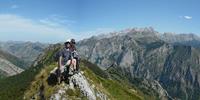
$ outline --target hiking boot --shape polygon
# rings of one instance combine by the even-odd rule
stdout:
[[[61,77],[59,77],[57,78],[58,84],[59,86],[61,82]]]
[[[74,74],[78,74],[80,72],[76,70],[75,69]]]
[[[67,77],[64,82],[67,84],[69,84],[69,79]]]
[[[72,69],[71,71],[70,69],[68,74],[70,75],[73,75]]]

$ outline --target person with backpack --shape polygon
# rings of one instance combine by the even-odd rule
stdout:
[[[55,54],[55,58],[58,62],[58,69],[57,73],[58,79],[58,83],[60,84],[62,77],[63,79],[68,77],[68,75],[73,75],[74,73],[78,73],[79,69],[79,61],[80,59],[78,54],[76,50],[75,43],[76,45],[75,40],[76,39],[70,39],[72,40],[68,40],[63,44],[65,45],[63,49]]]
[[[70,40],[68,40],[64,43],[64,47],[60,52],[59,50],[58,59],[58,73],[57,71],[58,77],[58,82],[60,85],[61,79],[62,78],[63,78],[62,74],[65,70],[66,66],[67,68],[72,64],[72,60],[71,57],[72,57],[70,49],[71,45],[70,44]]]
[[[72,57],[74,65],[73,68],[74,66],[73,70],[74,69],[73,71],[76,73],[78,73],[80,71],[79,66],[80,58],[77,52],[75,45],[76,44],[75,39],[71,39],[70,44],[71,42],[71,46],[70,50],[73,58]]]

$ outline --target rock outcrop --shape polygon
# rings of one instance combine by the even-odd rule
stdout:
[[[5,59],[0,58],[0,70],[4,72],[6,75],[4,76],[12,76],[20,73],[24,71],[24,70],[11,63],[11,62]]]
[[[73,90],[78,89],[83,96],[87,97],[88,100],[96,100],[97,98],[97,97],[101,100],[107,100],[107,96],[104,94],[98,91],[95,91],[94,89],[95,85],[93,83],[92,85],[88,82],[86,78],[83,74],[83,72],[79,72],[81,73],[74,74],[73,76],[69,77],[69,84],[64,84],[66,83],[61,84],[62,86],[58,89],[56,93],[51,96],[51,100],[67,100],[68,96],[67,98],[67,93],[65,92],[69,89]]]

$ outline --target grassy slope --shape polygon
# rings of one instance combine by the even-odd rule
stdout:
[[[0,91],[1,89],[0,94],[0,100],[21,100],[23,96],[24,92],[30,84],[30,83],[33,79],[34,75],[36,75],[38,72],[40,68],[38,67],[40,66],[33,68],[29,69],[26,71],[25,71],[18,75],[7,78],[0,80],[0,86],[1,84]]]
[[[19,58],[17,58],[17,57],[5,52],[0,50],[0,57],[1,57],[8,60],[9,61],[15,65],[23,69],[27,68],[27,66],[29,66],[27,63]]]
[[[86,76],[90,83],[95,85],[95,90],[101,91],[103,93],[107,94],[110,99],[113,100],[120,100],[124,99],[129,100],[141,100],[143,99],[142,96],[141,96],[134,91],[133,90],[131,87],[126,84],[122,84],[114,80],[109,79],[106,73],[100,69],[95,65],[84,60],[83,60],[80,65],[81,65],[81,70],[84,71],[84,75]],[[47,68],[47,66],[43,69],[40,72],[35,78],[35,79],[31,84],[31,85],[28,90],[25,94],[25,97],[29,99],[30,98],[34,96],[39,91],[41,84],[43,84],[45,88],[44,89],[44,94],[46,98],[50,98],[51,94],[53,94],[58,88],[59,90],[60,85],[56,85],[50,86],[48,85],[47,80],[49,74],[52,69],[56,66],[55,63],[51,63]],[[78,90],[77,88],[76,91],[72,91],[70,90],[66,91],[69,98],[74,98],[74,97],[78,98],[82,97],[82,96]],[[36,96],[36,98],[40,98],[38,97]]]
[[[0,70],[0,79],[5,78],[7,76],[7,72],[6,74],[5,72]]]
[[[40,62],[38,62],[37,66],[33,67],[30,68],[20,74],[10,77],[6,78],[0,80],[0,100],[22,100],[23,98],[23,96],[26,90],[31,84],[32,81],[34,81],[35,77],[41,70],[45,65],[49,65],[52,61],[52,57],[56,50],[47,50],[46,53],[42,59],[42,61]]]
[[[90,82],[92,83],[90,84],[95,84],[96,88],[102,90],[105,94],[106,92],[108,96],[113,100],[143,100],[143,97],[139,94],[131,87],[128,85],[124,83],[119,83],[118,81],[114,80],[111,79],[106,76],[107,74],[96,66],[92,66],[94,65],[86,61],[85,61],[81,63],[83,64],[82,69],[85,73],[84,73],[86,77],[88,77]],[[97,71],[99,72],[96,72]]]
[[[56,64],[53,60],[53,54],[60,48],[56,48],[56,49],[46,51],[46,53],[42,59],[38,64],[38,65],[27,70],[18,75],[4,79],[0,80],[0,86],[1,84],[0,91],[0,100],[22,100],[24,96],[24,93],[26,98],[30,98],[35,94],[37,94],[42,84],[44,85],[44,94],[47,98],[59,88],[59,86],[58,85],[50,86],[47,84],[47,78],[50,72],[56,65]],[[142,100],[144,95],[138,90],[136,90],[129,85],[124,82],[120,82],[109,78],[108,74],[100,69],[100,68],[93,64],[84,60],[83,60],[80,65],[81,65],[81,70],[85,71],[84,72],[85,77],[86,76],[90,83],[95,85],[95,89],[104,93],[108,95],[108,97],[112,100]],[[71,90],[65,92],[69,93],[67,95],[74,97],[81,97],[81,96],[80,92],[76,91],[69,91]]]
[[[151,88],[143,87],[142,82],[143,79],[137,78],[131,78],[129,74],[125,74],[125,75],[120,71],[123,71],[119,68],[121,67],[117,67],[118,66],[114,67],[110,67],[105,71],[108,72],[110,77],[114,80],[115,80],[120,83],[123,84],[127,85],[131,87],[133,91],[137,91],[137,94],[141,95],[145,100],[147,99],[150,100],[154,100],[158,99],[158,95],[156,91],[155,91]]]

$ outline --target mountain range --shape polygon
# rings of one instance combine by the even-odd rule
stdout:
[[[4,77],[12,76],[18,74],[27,69],[28,69],[37,57],[39,55],[43,52],[43,50],[49,45],[45,44],[37,43],[25,42],[9,41],[7,42],[0,42],[0,76],[1,78]]]
[[[196,47],[200,47],[200,37],[198,35],[190,33],[188,34],[181,34],[169,33],[165,33],[161,35],[161,39],[166,42],[169,43],[171,43],[175,45],[184,45]]]
[[[144,100],[148,98],[152,99],[159,99],[158,94],[153,92],[150,88],[143,89],[147,92],[141,90],[135,86],[129,84],[129,83],[125,78],[121,81],[113,79],[115,78],[111,76],[108,72],[114,72],[110,70],[108,71],[104,71],[98,67],[98,66],[87,61],[82,59],[80,64],[81,72],[70,77],[69,83],[57,84],[56,77],[50,72],[56,68],[57,64],[54,60],[54,54],[64,46],[57,44],[55,45],[51,45],[45,49],[44,53],[38,57],[34,65],[28,69],[17,75],[6,78],[0,80],[1,87],[0,88],[0,99],[4,100],[8,99],[11,100],[34,99],[46,99],[57,100],[70,99],[75,100],[79,99],[88,100],[108,100],[106,99],[115,100],[120,100],[124,99],[133,100]],[[167,97],[164,93],[161,97],[167,99]],[[111,75],[115,75],[114,73]]]
[[[89,38],[82,40],[77,43],[77,50],[81,57],[81,72],[75,75],[70,78],[71,82],[58,85],[57,86],[55,77],[51,73],[52,71],[57,65],[53,57],[57,51],[63,48],[63,44],[48,45],[47,49],[40,49],[43,47],[32,46],[25,52],[32,54],[29,50],[35,51],[35,49],[39,51],[41,50],[40,54],[29,57],[33,59],[35,56],[35,60],[24,60],[22,61],[34,61],[29,68],[17,75],[6,78],[0,79],[0,84],[4,87],[0,87],[0,99],[20,99],[51,99],[55,100],[62,99],[87,99],[92,100],[94,99],[105,100],[109,99],[114,100],[173,100],[200,100],[200,49],[198,44],[200,40],[198,36],[193,34],[178,34],[166,33],[162,34],[151,28],[133,28],[127,29],[117,32],[113,32]],[[18,47],[24,47],[29,48],[28,44],[24,46],[19,45],[15,47],[13,45],[7,49],[8,53],[21,59],[28,58]],[[11,48],[15,48],[15,51],[21,52],[21,53],[14,53]],[[4,53],[6,50],[2,45],[0,49],[4,48]],[[73,87],[72,89],[70,83],[71,83]],[[0,56],[1,58],[5,58]]]
[[[45,48],[48,47],[48,44],[46,44],[38,42],[30,42],[14,41],[9,41],[7,42],[0,42],[0,47],[2,50],[7,52],[23,60],[30,66],[38,56],[38,55],[42,53]]]
[[[117,71],[127,77],[131,83],[135,83],[135,78],[141,78],[158,82],[167,92],[171,97],[175,99],[188,100],[196,100],[200,99],[200,77],[199,79],[200,73],[200,48],[198,48],[199,38],[194,35],[188,34],[190,35],[177,34],[179,35],[172,35],[162,34],[156,31],[152,28],[143,28],[139,29],[135,28],[129,29],[115,33],[110,33],[107,37],[106,35],[93,37],[83,40],[78,43],[78,48],[80,55],[91,62],[96,64],[105,70],[113,66],[119,71]],[[190,41],[196,41],[195,44]]]

